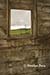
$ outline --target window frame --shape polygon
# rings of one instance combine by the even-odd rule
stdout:
[[[13,34],[11,35],[10,33],[10,36],[25,36],[30,35],[31,37],[32,33],[32,23],[31,21],[31,26],[30,31],[31,29],[31,34],[29,33],[30,34],[25,34],[19,35],[21,34],[17,35],[18,34],[14,35]],[[20,10],[20,9],[10,9],[10,14],[11,12],[11,10]],[[10,16],[10,28],[11,26],[11,14]],[[25,10],[23,11],[27,11],[25,12],[29,11],[31,12],[31,10]],[[24,9],[21,9],[21,12],[22,10]],[[31,20],[31,15],[30,18]],[[11,29],[10,30],[11,32]]]
[[[34,3],[33,5],[33,2],[30,8],[21,7],[12,7],[10,1],[8,1],[8,37],[13,38],[30,38],[28,37],[32,38],[31,37],[36,37],[36,33],[35,34],[36,30],[36,22],[35,24],[36,20],[36,1],[35,0],[33,1]],[[29,35],[30,34],[23,36],[25,35],[21,36],[22,35],[18,36],[14,36],[10,35],[10,11],[11,9],[24,10],[30,10],[31,12],[31,33],[33,34]],[[15,3],[16,5],[18,4],[16,3]],[[27,5],[26,3],[25,6]],[[28,6],[29,7],[29,3]],[[13,3],[13,2],[12,1],[12,3]],[[33,8],[34,8],[34,9],[33,10]],[[34,20],[34,21],[33,22],[33,20]],[[34,24],[34,25],[33,26],[33,24]],[[34,28],[35,28],[35,29],[34,30]],[[34,35],[35,35],[35,36],[34,36]]]

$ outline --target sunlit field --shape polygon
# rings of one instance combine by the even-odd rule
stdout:
[[[31,29],[17,29],[13,30],[10,30],[10,34],[13,35],[22,35],[27,34],[31,34]]]

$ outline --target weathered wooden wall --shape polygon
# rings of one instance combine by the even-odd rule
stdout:
[[[47,30],[46,26],[49,26],[50,22],[49,21],[50,16],[49,18],[50,13],[49,15],[50,8],[49,10],[50,5],[50,1],[48,0],[36,0],[38,1],[34,0],[0,0],[0,75],[50,75],[50,46],[49,46],[50,44],[46,42],[49,40],[46,41],[46,40],[43,41],[43,39],[41,39],[39,44],[38,40],[40,39],[35,39],[33,38],[37,36],[35,35],[44,35],[50,31],[43,29],[43,27],[44,25]],[[8,12],[8,8],[24,9],[31,9],[32,11],[32,19],[33,25],[32,30],[33,28],[32,32],[33,30],[33,37],[29,38],[31,37],[25,38],[15,38],[8,36],[8,29],[9,25],[8,16],[9,18]],[[24,65],[28,65],[26,64],[43,64],[47,66],[44,68],[31,68],[33,67],[29,68]],[[41,27],[42,24],[42,29]],[[42,40],[43,42],[41,43]]]
[[[50,0],[38,0],[37,4],[37,8],[38,20],[38,34],[41,35],[49,34],[50,32]]]

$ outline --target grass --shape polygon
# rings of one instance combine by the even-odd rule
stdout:
[[[31,34],[31,29],[17,29],[15,30],[10,30],[10,35],[22,35],[27,34]]]

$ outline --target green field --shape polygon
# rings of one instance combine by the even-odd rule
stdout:
[[[22,35],[27,34],[31,34],[31,29],[17,29],[15,30],[10,30],[10,35]]]

